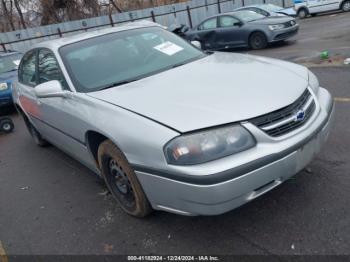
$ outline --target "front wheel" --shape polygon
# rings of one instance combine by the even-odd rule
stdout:
[[[345,12],[349,12],[350,10],[350,0],[347,0],[343,2],[342,6],[342,10]]]
[[[109,140],[105,140],[99,147],[98,152],[98,160],[102,175],[108,188],[112,195],[117,201],[125,212],[136,217],[144,217],[151,213],[152,209],[134,171],[131,167],[121,150]]]
[[[303,8],[299,10],[297,14],[297,16],[301,19],[303,19],[307,17],[308,13],[306,9]]]
[[[260,32],[256,32],[252,34],[249,39],[249,44],[251,48],[255,50],[258,49],[262,49],[266,47],[268,42],[267,43],[267,39],[264,33]]]

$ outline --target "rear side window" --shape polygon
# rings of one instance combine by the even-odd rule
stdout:
[[[216,17],[211,19],[210,19],[204,22],[200,25],[198,29],[201,30],[208,30],[217,28],[217,19]]]
[[[56,80],[60,81],[63,88],[67,90],[68,86],[62,73],[59,66],[54,54],[49,50],[47,49],[41,49],[40,51],[39,49],[38,60],[38,71],[39,79],[38,84],[44,83],[49,81]]]
[[[19,71],[19,82],[26,85],[31,86],[35,86],[37,81],[36,80],[36,52],[37,51],[34,50],[27,52],[22,59],[22,60]]]

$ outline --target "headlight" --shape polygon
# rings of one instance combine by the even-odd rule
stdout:
[[[278,24],[274,25],[270,25],[268,26],[270,30],[279,30],[285,28],[285,25],[283,24]]]
[[[207,162],[221,158],[246,150],[255,146],[256,142],[253,136],[243,127],[239,125],[231,125],[233,126],[224,127],[216,129],[203,131],[177,137],[171,141],[166,145],[164,150],[167,161],[169,164],[178,165],[193,165]]]
[[[8,88],[8,84],[6,83],[0,83],[0,91],[7,90]]]
[[[315,94],[318,94],[319,88],[319,82],[317,77],[309,70],[308,77],[309,86],[311,87]]]

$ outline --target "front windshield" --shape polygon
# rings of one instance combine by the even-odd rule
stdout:
[[[61,47],[59,51],[75,87],[78,92],[91,92],[115,86],[146,77],[171,68],[187,63],[205,56],[203,52],[190,44],[181,38],[159,27],[153,27],[149,28],[142,28],[118,32],[96,37],[81,41],[76,43]]]
[[[265,16],[261,14],[259,14],[253,11],[243,10],[245,11],[239,11],[234,13],[234,15],[245,22],[248,22],[265,18]]]
[[[7,73],[7,72],[16,71],[20,62],[20,60],[22,56],[21,54],[12,54],[14,55],[9,55],[1,56],[0,59],[0,74]]]
[[[261,8],[266,10],[270,12],[277,12],[281,10],[282,8],[279,6],[271,4],[268,4],[261,6]]]

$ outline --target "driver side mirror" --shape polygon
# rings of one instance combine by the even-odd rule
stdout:
[[[239,27],[243,26],[243,24],[240,20],[239,22],[236,22],[232,25],[234,26],[238,26]]]
[[[63,90],[63,88],[61,84],[58,80],[54,80],[46,82],[38,85],[34,88],[35,94],[38,98],[42,98],[61,97],[66,98],[68,97],[70,92]]]
[[[201,43],[198,41],[191,41],[190,43],[194,46],[198,48],[198,49],[202,49]]]

